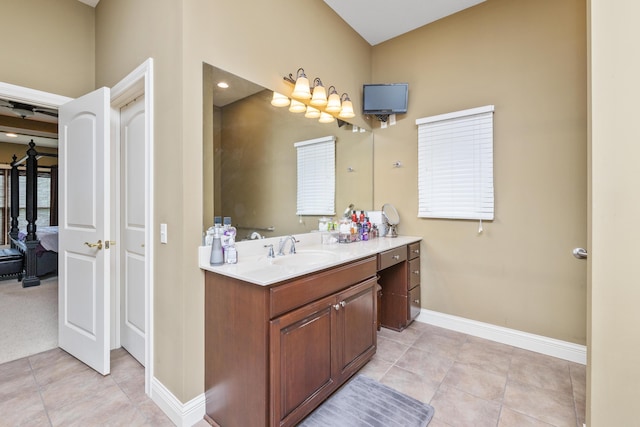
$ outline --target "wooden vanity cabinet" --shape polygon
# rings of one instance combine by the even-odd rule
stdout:
[[[315,408],[371,358],[376,350],[376,281],[374,277],[337,294],[322,299],[271,321],[271,352],[272,358],[271,383],[272,415],[271,425],[284,426],[294,425]]]
[[[205,375],[206,419],[210,424],[229,427],[293,426],[313,410],[372,357],[376,349],[376,257],[369,257],[271,286],[260,286],[210,272],[205,272]]]
[[[382,287],[381,310],[381,326],[395,330],[400,331],[407,327],[420,313],[420,242],[415,242],[378,254],[378,265],[379,283]]]

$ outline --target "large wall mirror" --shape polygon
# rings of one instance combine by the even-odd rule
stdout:
[[[204,103],[203,108],[204,158],[204,199],[203,226],[205,230],[212,225],[214,216],[231,216],[233,224],[237,226],[239,239],[255,236],[270,237],[309,232],[318,228],[318,216],[296,216],[296,188],[297,178],[295,142],[330,136],[336,137],[336,171],[335,218],[340,217],[348,206],[353,204],[356,209],[371,210],[373,206],[373,136],[371,131],[355,128],[347,123],[338,126],[338,122],[323,124],[316,119],[305,118],[303,113],[292,113],[286,108],[271,106],[272,91],[208,64],[203,64]],[[230,86],[223,90],[216,85],[222,80]]]

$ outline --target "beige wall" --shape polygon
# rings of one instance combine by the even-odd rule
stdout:
[[[101,0],[96,9],[96,85],[111,87],[149,57],[154,59],[155,98],[154,155],[155,181],[154,232],[162,222],[168,225],[168,243],[155,245],[154,286],[154,375],[179,399],[187,401],[201,392],[204,372],[202,358],[202,320],[189,319],[193,312],[202,318],[202,292],[195,257],[198,241],[184,232],[187,223],[200,223],[200,203],[197,189],[201,185],[185,178],[185,162],[188,169],[199,163],[198,157],[185,160],[183,143],[181,39],[182,15],[180,2],[173,0],[149,0],[132,2],[127,0]],[[192,101],[201,106],[201,98]]]
[[[95,53],[94,18],[96,12],[93,8],[74,0],[22,0],[18,1],[2,1],[1,14],[3,18],[2,31],[4,37],[2,49],[2,65],[0,69],[0,81],[71,97],[78,96],[94,89]]]
[[[590,31],[591,53],[590,57],[591,139],[591,276],[589,306],[590,310],[590,329],[589,350],[587,422],[590,427],[637,425],[637,399],[640,380],[640,342],[638,338],[640,287],[638,283],[638,246],[640,231],[636,225],[640,216],[640,197],[637,188],[640,178],[638,163],[640,156],[640,131],[637,126],[638,114],[640,59],[635,53],[640,34],[637,18],[640,14],[640,3],[631,1],[615,1],[615,8],[608,0],[590,0]]]
[[[586,262],[576,260],[571,253],[572,248],[587,245],[586,212],[586,55],[585,6],[583,0],[491,0],[373,48],[373,81],[378,82],[409,82],[409,106],[407,114],[399,116],[398,125],[385,129],[375,129],[375,204],[394,203],[401,216],[400,233],[424,236],[422,264],[422,303],[424,308],[580,344],[586,343]],[[417,118],[480,106],[495,104],[494,156],[495,221],[484,223],[484,232],[479,235],[477,221],[417,219]],[[392,168],[392,161],[403,162],[403,168]]]

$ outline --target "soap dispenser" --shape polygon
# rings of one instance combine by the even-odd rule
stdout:
[[[221,265],[224,263],[224,257],[222,247],[221,239],[221,235],[220,231],[223,230],[219,227],[215,227],[214,232],[210,259],[210,263],[212,266]]]

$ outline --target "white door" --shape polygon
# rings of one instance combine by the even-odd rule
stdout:
[[[103,375],[110,373],[109,345],[110,309],[109,286],[109,198],[110,194],[109,179],[110,152],[109,145],[110,89],[103,88],[62,105],[59,111],[59,179],[59,346]]]
[[[145,362],[145,321],[146,317],[145,306],[146,297],[145,290],[145,199],[145,107],[144,96],[140,96],[120,109],[120,228],[120,276],[121,298],[120,305],[121,345],[144,366]]]

